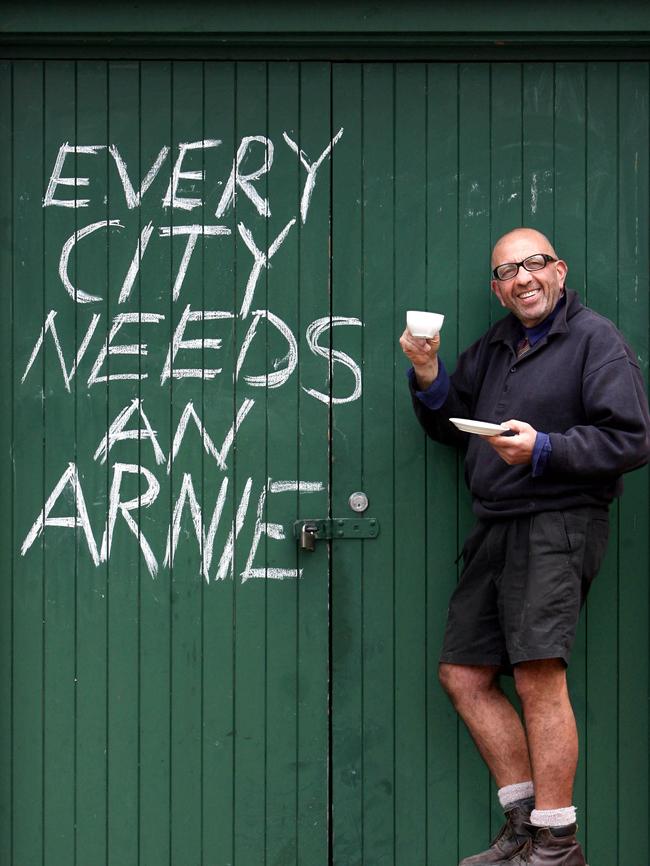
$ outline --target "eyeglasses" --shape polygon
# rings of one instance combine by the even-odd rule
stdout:
[[[511,262],[498,265],[493,271],[493,275],[497,280],[504,281],[514,278],[517,274],[520,267],[522,266],[528,271],[535,271],[543,269],[547,263],[557,261],[557,259],[547,254],[532,254],[520,262]]]

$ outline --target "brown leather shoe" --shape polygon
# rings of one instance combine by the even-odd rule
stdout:
[[[530,839],[531,832],[529,823],[531,811],[534,807],[534,798],[525,798],[506,811],[506,821],[487,850],[475,855],[460,860],[459,866],[493,866],[506,860],[522,847],[523,843]]]
[[[491,866],[587,866],[581,847],[575,838],[576,824],[566,828],[568,835],[560,836],[555,836],[549,828],[538,828],[528,825],[534,836],[525,843],[520,850],[509,858],[505,858]]]

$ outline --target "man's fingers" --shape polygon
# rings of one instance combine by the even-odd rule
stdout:
[[[524,430],[527,425],[523,422],[516,419],[511,419],[502,422],[505,426],[509,428],[513,433],[518,434]],[[512,438],[510,437],[503,437],[506,438]]]
[[[530,424],[513,419],[501,422],[512,431],[514,435],[504,435],[491,437],[489,441],[494,449],[504,461],[510,465],[526,463],[530,463],[532,456],[536,435],[536,431]]]
[[[439,349],[440,343],[440,339],[439,335],[430,339],[419,338],[415,337],[406,329],[400,338],[399,342],[403,351],[415,365],[420,365],[429,363],[435,356]]]

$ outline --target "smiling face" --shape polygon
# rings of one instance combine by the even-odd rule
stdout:
[[[516,276],[508,280],[491,280],[491,287],[503,307],[512,311],[525,327],[532,327],[542,322],[553,310],[564,289],[567,267],[565,261],[560,260],[552,262],[548,262],[544,268],[531,273],[521,266]],[[508,262],[518,262],[536,253],[546,253],[556,258],[556,253],[547,238],[537,231],[530,229],[516,229],[501,238],[497,243],[492,254],[492,268]]]

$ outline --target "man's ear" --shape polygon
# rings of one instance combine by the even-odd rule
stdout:
[[[501,292],[499,282],[495,279],[491,279],[491,289],[499,301],[504,308],[506,305],[504,302]]]
[[[567,263],[563,260],[559,260],[555,263],[556,271],[558,274],[562,287],[565,288],[566,276],[568,272],[568,267]]]

